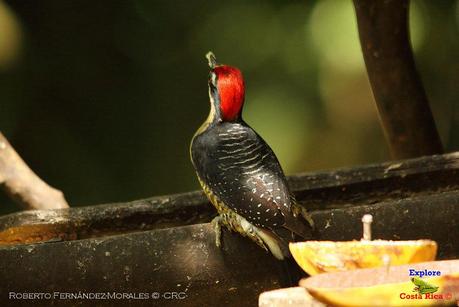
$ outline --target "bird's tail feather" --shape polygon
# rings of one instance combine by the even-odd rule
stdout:
[[[290,257],[290,253],[288,247],[288,243],[283,240],[279,237],[267,230],[261,229],[259,228],[258,234],[272,254],[279,260],[283,260],[286,258]]]

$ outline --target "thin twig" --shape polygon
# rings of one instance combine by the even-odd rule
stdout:
[[[69,206],[64,197],[62,192],[50,186],[43,181],[28,167],[0,131],[0,185],[10,197],[26,209],[49,209],[68,208]]]

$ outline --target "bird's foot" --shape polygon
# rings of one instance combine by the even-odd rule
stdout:
[[[223,224],[230,229],[239,233],[244,236],[249,238],[259,246],[265,250],[269,251],[262,238],[258,229],[242,217],[236,215],[231,217],[224,214],[216,216],[211,223],[214,229],[216,238],[215,241],[217,247],[221,247],[221,228]]]
[[[213,226],[215,233],[215,242],[216,246],[220,248],[221,246],[221,233],[222,217],[219,215],[218,215],[211,221],[211,225]]]
[[[297,217],[300,215],[308,222],[312,229],[314,229],[314,222],[311,216],[308,212],[303,206],[296,204],[295,203],[292,207],[292,212],[295,217]]]

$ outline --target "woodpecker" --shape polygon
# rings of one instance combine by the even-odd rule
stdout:
[[[294,240],[295,234],[305,238],[310,237],[313,222],[304,208],[297,204],[287,185],[286,179],[277,157],[269,146],[242,118],[241,114],[245,97],[245,87],[243,77],[239,69],[227,65],[217,64],[214,54],[210,52],[206,55],[210,68],[208,83],[210,103],[210,112],[208,117],[192,138],[190,149],[191,159],[201,186],[212,204],[216,207],[218,214],[212,221],[216,236],[216,246],[221,247],[221,226],[225,226],[229,229],[249,238],[267,251],[269,250],[277,259],[282,260],[290,256],[287,243]]]

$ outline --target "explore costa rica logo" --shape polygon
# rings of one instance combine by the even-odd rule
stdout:
[[[437,293],[440,287],[430,282],[428,282],[422,279],[423,276],[436,277],[442,276],[440,271],[433,271],[427,270],[417,271],[413,269],[410,269],[409,272],[410,279],[414,286],[412,293],[406,293],[404,292],[400,293],[400,299],[404,299],[411,300],[415,299],[420,300],[424,299],[439,300],[445,300],[449,301],[454,299],[452,291],[448,291],[443,293]]]

